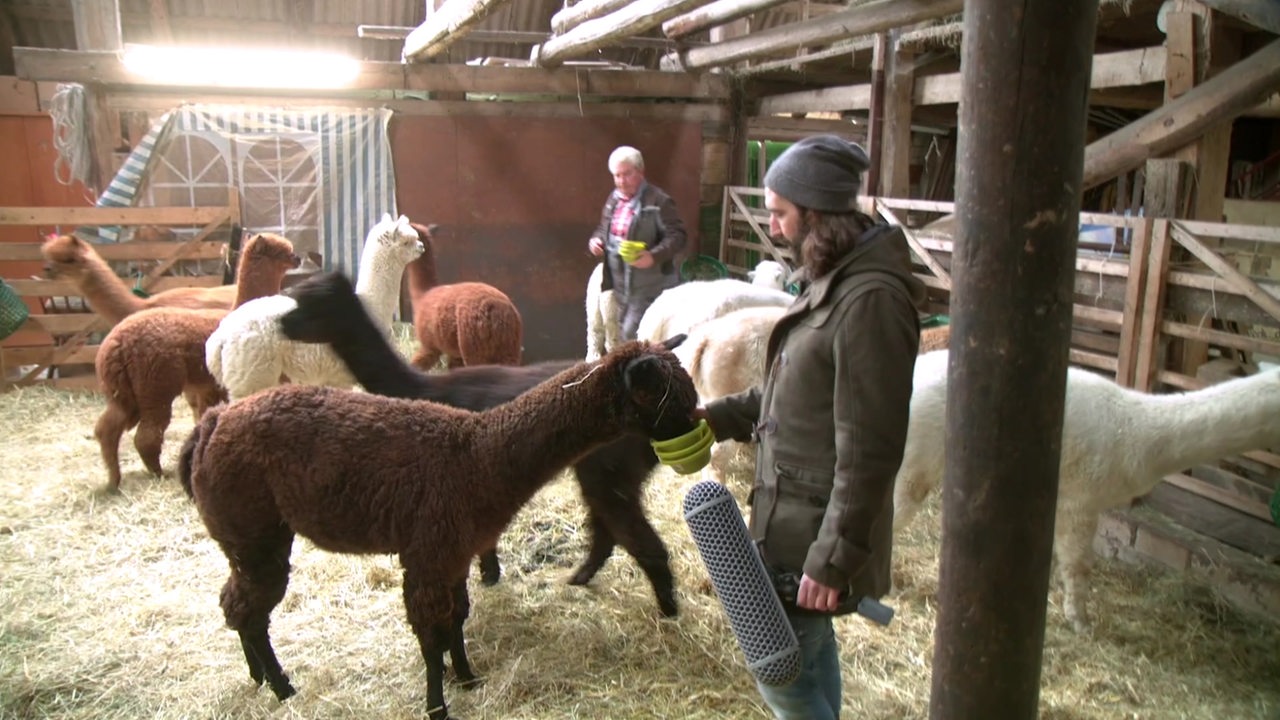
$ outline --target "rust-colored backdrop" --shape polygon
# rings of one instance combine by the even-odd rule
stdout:
[[[397,182],[397,200],[400,211],[416,221],[440,224],[436,247],[441,283],[481,280],[510,295],[524,318],[525,361],[580,357],[585,354],[585,287],[596,260],[587,250],[587,239],[613,186],[606,164],[609,153],[618,145],[634,145],[644,154],[647,179],[673,196],[690,236],[690,253],[696,252],[702,136],[700,122],[603,118],[455,117],[399,115],[392,119],[390,132]]]

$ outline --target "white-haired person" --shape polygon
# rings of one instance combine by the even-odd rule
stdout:
[[[619,307],[620,335],[625,340],[635,339],[642,315],[660,293],[678,284],[680,279],[676,259],[686,245],[686,232],[673,199],[660,188],[646,180],[643,156],[637,148],[620,145],[608,157],[608,168],[613,178],[615,188],[604,204],[599,223],[589,240],[588,247],[592,254],[603,259],[605,265],[602,284],[604,290],[612,290]]]

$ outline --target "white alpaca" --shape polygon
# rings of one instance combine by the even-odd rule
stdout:
[[[780,262],[769,260],[759,261],[755,269],[748,272],[748,279],[751,284],[764,287],[768,287],[785,291],[787,272],[784,266]]]
[[[637,339],[660,342],[681,333],[688,333],[698,325],[738,309],[749,307],[788,307],[796,298],[781,289],[761,286],[734,279],[715,280],[685,283],[664,291],[645,312],[640,322],[637,334]]]
[[[783,307],[764,306],[739,309],[701,324],[692,329],[684,342],[672,351],[692,378],[702,404],[761,385],[764,378],[765,355],[769,336],[778,320],[787,310]],[[723,483],[731,459],[751,446],[733,441],[717,442],[713,447],[710,471],[713,478]]]
[[[1088,632],[1087,581],[1099,513],[1151,491],[1164,476],[1195,465],[1238,453],[1280,444],[1280,370],[1263,372],[1185,393],[1147,394],[1128,389],[1089,371],[1070,367],[1067,377],[1054,549],[1063,586],[1065,615],[1078,632]],[[929,493],[942,482],[945,460],[944,445],[947,350],[922,355],[917,361],[905,457],[895,485],[895,528],[905,527],[918,512]]]
[[[586,361],[599,360],[602,356],[617,346],[621,341],[620,308],[615,300],[614,290],[602,290],[604,263],[598,263],[590,276],[587,284],[585,304],[587,327],[586,334],[587,342]]]
[[[254,299],[240,306],[223,319],[205,345],[205,360],[210,373],[228,392],[230,399],[236,400],[278,384],[283,374],[293,383],[351,387],[356,380],[326,345],[312,345],[288,340],[279,329],[279,318],[296,307],[296,302],[285,294]],[[397,220],[385,213],[383,219],[370,230],[362,250],[355,290],[383,334],[389,336],[393,316],[399,300],[401,281],[405,266],[424,252],[417,233],[402,214]]]

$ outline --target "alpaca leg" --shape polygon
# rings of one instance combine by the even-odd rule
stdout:
[[[138,422],[136,414],[131,415],[126,409],[113,401],[109,401],[107,406],[95,425],[95,436],[100,445],[100,449],[108,474],[108,488],[113,491],[118,490],[121,480],[121,473],[119,463],[119,442],[126,428]]]
[[[900,470],[894,488],[894,519],[893,526],[895,532],[907,527],[920,511],[934,486],[918,474]]]
[[[1055,535],[1055,547],[1063,588],[1063,601],[1064,613],[1076,632],[1087,635],[1092,629],[1087,607],[1088,577],[1094,556],[1092,545],[1097,526],[1097,515],[1090,513],[1083,516],[1058,516]]]
[[[144,464],[153,475],[159,477],[163,475],[160,460],[165,430],[171,422],[171,402],[150,404],[142,408],[140,420],[134,435],[134,444]]]
[[[449,648],[450,659],[456,679],[463,687],[470,688],[477,686],[478,681],[472,669],[466,653],[463,631],[464,624],[469,615],[470,605],[465,580],[455,586],[453,595],[454,599]]]
[[[183,394],[184,398],[192,412],[193,421],[198,423],[202,414],[204,409],[199,392],[196,388],[188,388],[184,389]]]
[[[501,575],[501,569],[499,559],[495,548],[480,553],[478,564],[481,575],[482,584],[486,586],[493,586],[499,582]]]
[[[283,701],[296,693],[282,668],[272,646],[268,631],[271,612],[284,596],[290,571],[289,558],[293,533],[286,529],[254,546],[239,546],[222,542],[224,552],[231,562],[231,574],[221,593],[220,603],[228,626],[238,633],[251,677],[258,686],[265,681],[279,700]]]
[[[587,500],[584,491],[584,498],[588,505],[588,522],[590,537],[590,544],[587,557],[569,579],[569,585],[586,585],[591,581],[611,555],[615,546],[615,541],[612,534],[601,518],[593,509],[591,500]]]
[[[428,714],[429,720],[447,720],[449,716],[443,692],[444,653],[455,645],[452,629],[456,620],[453,609],[456,584],[428,581],[426,573],[416,569],[417,564],[406,564],[403,587],[407,618],[418,640],[427,671],[427,694]],[[461,648],[462,638],[459,632],[456,644]],[[469,672],[469,663],[463,662]],[[409,560],[402,556],[402,562]]]
[[[642,487],[650,468],[631,466],[619,476],[613,477],[613,486],[596,488],[594,484],[583,484],[582,492],[589,509],[590,522],[593,533],[592,547],[587,560],[574,577],[575,584],[586,584],[611,553],[615,542],[621,545],[635,560],[650,581],[662,614],[667,617],[674,617],[679,613],[674,591],[674,581],[669,562],[669,555],[662,541],[644,515],[642,500]],[[597,563],[591,568],[593,559]]]

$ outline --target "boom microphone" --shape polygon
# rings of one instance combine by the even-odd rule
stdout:
[[[802,667],[799,644],[759,553],[752,542],[736,501],[724,486],[715,481],[701,481],[692,486],[685,495],[684,506],[685,520],[710,576],[715,591],[728,616],[734,634],[746,658],[748,668],[756,679],[764,685],[779,686],[790,684],[797,678]]]

